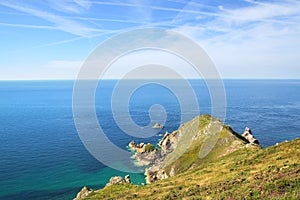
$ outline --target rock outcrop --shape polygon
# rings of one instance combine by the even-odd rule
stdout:
[[[145,160],[147,160],[152,159],[150,160],[152,161],[147,163],[151,163],[148,168],[145,169],[146,182],[147,184],[151,183],[168,178],[170,176],[174,176],[175,172],[174,171],[168,175],[163,166],[164,161],[169,154],[173,152],[177,145],[180,137],[180,131],[178,130],[171,133],[166,132],[165,134],[158,144],[160,148],[159,150],[155,151],[155,155],[148,154],[146,157],[148,159],[143,158],[143,159],[140,159],[141,155],[144,155],[142,154],[136,154],[132,157],[137,158],[138,158],[138,161],[140,164],[141,160],[145,161],[142,163],[146,164]]]
[[[259,142],[253,135],[250,128],[246,127],[243,134],[242,135],[245,139],[249,141],[250,145],[259,146]]]
[[[125,178],[125,182],[127,183],[131,183],[130,175],[126,175]]]
[[[124,178],[120,176],[115,176],[110,178],[109,183],[106,184],[106,186],[108,186],[118,184],[125,184],[123,183],[131,184],[130,176],[128,175],[126,175],[125,178]]]
[[[161,148],[165,153],[173,151],[176,147],[179,139],[180,137],[180,135],[181,131],[179,130],[175,130],[177,131],[173,131],[170,135],[170,133],[166,132],[162,139],[159,141],[158,146],[162,147]]]
[[[85,185],[77,195],[75,199],[74,197],[74,200],[81,200],[88,196],[92,191],[93,193],[93,190],[88,188],[87,188]]]
[[[141,166],[147,166],[152,164],[161,157],[161,152],[157,150],[154,146],[155,145],[149,144],[151,143],[145,144],[143,143],[137,144],[133,141],[131,141],[128,145],[129,148],[132,148],[130,149],[136,153],[131,157],[135,159],[135,161],[136,165]]]
[[[132,150],[136,152],[143,153],[145,150],[145,144],[143,143],[137,144],[133,141],[131,141],[128,145],[128,147],[132,149]]]
[[[162,167],[156,166],[155,165],[151,167],[146,169],[144,175],[145,173],[146,179],[146,183],[152,183],[157,181],[158,180],[162,180],[168,178],[168,176],[164,169],[160,168]]]

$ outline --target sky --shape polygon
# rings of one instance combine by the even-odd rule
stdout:
[[[0,0],[0,80],[33,80],[56,79],[76,79],[80,69],[83,63],[94,49],[107,39],[132,29],[154,27],[174,30],[189,37],[200,45],[213,61],[222,78],[267,78],[300,79],[300,0],[269,0],[265,1],[243,0],[199,0],[195,1],[183,0],[125,0],[121,1],[115,0],[105,1],[75,0],[45,1],[33,0],[28,1],[14,0]],[[125,59],[123,63],[130,62]],[[178,62],[174,62],[174,68]]]

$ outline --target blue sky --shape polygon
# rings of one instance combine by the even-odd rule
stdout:
[[[0,41],[1,45],[0,64],[0,80],[37,79],[75,79],[82,63],[97,45],[114,35],[136,28],[153,27],[168,28],[187,35],[200,44],[215,63],[218,70],[223,78],[300,78],[300,0],[261,1],[245,0],[200,0],[196,1],[180,0],[147,0],[102,1],[78,0],[42,1],[36,0],[20,1],[0,0]]]

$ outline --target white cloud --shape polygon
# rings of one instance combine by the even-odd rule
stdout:
[[[59,11],[70,13],[80,13],[84,11],[89,9],[91,5],[92,4],[88,1],[76,0],[65,0],[55,1],[47,0],[47,5],[48,5],[55,9]]]
[[[82,7],[86,9],[89,9],[91,7],[92,3],[90,1],[86,0],[74,0],[75,3]]]
[[[300,24],[300,1],[286,1],[263,3],[258,3],[250,1],[250,5],[238,8],[224,8],[224,6],[219,6],[219,16],[212,19],[199,21],[195,24],[188,22],[181,21],[181,25],[175,28],[177,30],[188,35],[199,42],[206,50],[215,62],[221,73],[225,77],[238,77],[251,78],[276,77],[299,78],[300,74],[299,70],[300,66],[299,58],[296,52],[300,52]],[[184,16],[189,19],[197,15]]]
[[[300,11],[300,2],[298,1],[294,1],[288,0],[288,1],[264,3],[255,3],[251,6],[244,7],[235,9],[227,9],[223,7],[222,7],[221,11],[223,11],[225,15],[223,16],[235,22],[243,23],[248,22],[270,20],[275,22],[279,22],[292,23],[289,21],[284,21],[277,18],[296,15],[299,15]]]
[[[54,26],[54,28],[70,33],[76,35],[84,37],[89,37],[90,34],[94,32],[102,32],[107,30],[104,30],[91,28],[83,24],[73,20],[62,17],[59,15],[44,11],[36,8],[24,3],[7,1],[3,2],[4,1],[0,2],[0,5],[8,7],[16,10],[22,12],[41,18],[47,21],[52,23]]]
[[[41,29],[57,30],[58,30],[58,28],[51,26],[35,25],[26,24],[22,24],[6,23],[0,23],[0,26],[14,27],[19,28],[26,28]]]

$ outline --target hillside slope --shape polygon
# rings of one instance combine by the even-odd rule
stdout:
[[[211,162],[207,162],[183,173],[155,183],[144,186],[138,186],[127,184],[119,184],[110,186],[98,191],[93,192],[85,199],[181,199],[271,199],[300,199],[300,139],[282,143],[281,144],[263,149],[253,148],[243,148]]]

